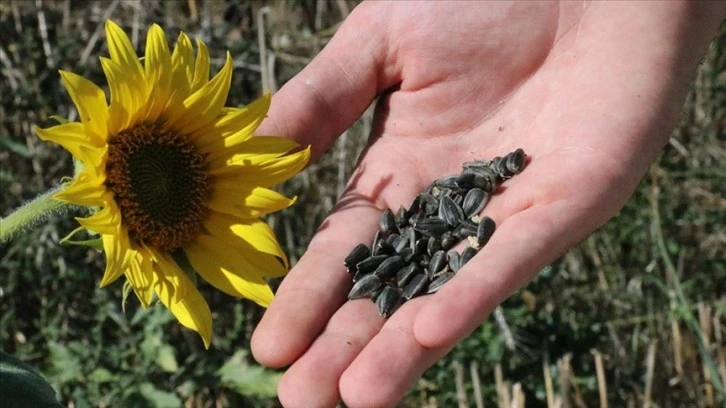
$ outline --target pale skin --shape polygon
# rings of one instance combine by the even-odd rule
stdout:
[[[534,277],[540,269],[610,219],[623,206],[668,138],[684,101],[689,80],[726,10],[725,3],[627,2],[606,4],[539,2],[464,2],[370,2],[358,6],[317,58],[275,95],[270,112],[258,133],[286,136],[312,147],[316,158],[380,95],[371,138],[343,197],[318,231],[305,254],[283,282],[253,336],[251,349],[258,362],[271,367],[288,367],[277,390],[285,407],[331,407],[341,400],[351,407],[394,406],[422,373],[487,318],[493,308]],[[379,316],[368,299],[345,302],[351,281],[341,261],[357,243],[370,241],[383,209],[406,205],[433,180],[459,171],[462,162],[504,154],[521,146],[532,159],[525,171],[511,180],[483,211],[499,225],[490,242],[438,293],[408,301],[387,321]]]

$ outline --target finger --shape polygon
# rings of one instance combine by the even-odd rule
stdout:
[[[281,284],[273,300],[253,334],[251,348],[255,359],[262,364],[271,367],[281,367],[289,364],[301,355],[320,332],[331,315],[345,300],[347,292],[351,284],[351,279],[345,270],[343,261],[351,249],[361,242],[368,242],[376,229],[379,212],[372,204],[364,199],[358,199],[330,215],[324,222],[303,256]]]
[[[313,161],[327,150],[332,141],[348,128],[366,109],[383,90],[395,84],[398,76],[385,60],[387,51],[382,16],[376,5],[362,4],[357,7],[344,22],[332,39],[312,62],[279,90],[274,96],[267,118],[255,133],[263,135],[276,135],[294,139],[303,146],[312,145]],[[361,42],[361,33],[365,33],[366,40]]]
[[[278,386],[278,396],[284,407],[334,407],[340,400],[338,382],[343,372],[370,340],[380,329],[385,320],[378,315],[375,306],[369,299],[359,299],[345,304],[336,312],[323,331],[305,353],[285,372]]]
[[[361,162],[351,180],[348,188],[330,215],[322,224],[305,253],[281,284],[272,303],[264,315],[253,334],[251,346],[254,357],[262,364],[273,367],[280,367],[290,364],[303,353],[323,329],[328,320],[344,301],[352,284],[350,275],[346,272],[342,261],[358,243],[370,244],[379,224],[381,209],[408,202],[418,191],[418,184],[411,181],[407,171],[392,172],[384,167],[375,165],[380,147],[374,147]]]
[[[425,303],[429,300],[427,296],[408,301],[390,317],[378,334],[370,341],[345,371],[340,379],[340,393],[344,402],[350,407],[375,407],[394,406],[427,368],[444,356],[451,347],[434,348],[432,349],[422,346],[416,339],[413,332],[413,321]]]
[[[505,191],[499,196],[495,196],[484,212],[497,222],[498,228],[490,240],[469,263],[464,266],[450,282],[437,293],[416,318],[414,330],[417,340],[427,347],[443,347],[453,344],[473,330],[496,306],[531,279],[545,265],[553,260],[605,221],[607,212],[602,209],[602,204],[608,200],[607,188],[601,189],[589,186],[610,186],[607,173],[594,174],[571,172],[561,159],[558,171],[548,171],[553,163],[545,158],[535,159],[530,167],[507,183]],[[558,174],[571,174],[571,182],[563,183],[558,178]]]

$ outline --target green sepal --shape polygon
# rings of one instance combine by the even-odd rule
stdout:
[[[71,238],[75,235],[82,230],[85,230],[90,236],[92,233],[82,226],[80,226],[71,232],[66,236],[59,241],[60,244],[65,245],[73,245],[89,247],[95,249],[99,251],[103,251],[103,245],[101,237],[87,240],[72,240]]]
[[[56,121],[60,124],[66,124],[71,122],[67,119],[58,115],[52,115],[48,118]]]
[[[170,253],[174,261],[187,276],[191,280],[195,287],[197,286],[197,272],[191,264],[183,250],[176,250]]]
[[[133,290],[133,286],[131,284],[127,279],[124,283],[122,291],[122,301],[121,299],[122,312],[126,313],[125,312],[125,308],[127,300],[129,296]]]
[[[56,397],[56,392],[44,378],[37,373],[29,366],[18,359],[10,355],[0,351],[0,395],[2,398],[2,405],[4,408],[25,407],[62,407]]]

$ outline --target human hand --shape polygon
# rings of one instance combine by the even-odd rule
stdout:
[[[268,118],[257,133],[287,136],[312,147],[317,158],[381,93],[370,141],[343,196],[312,241],[305,255],[287,276],[253,336],[252,350],[258,362],[275,368],[292,364],[279,383],[279,398],[286,407],[334,406],[340,399],[352,407],[393,405],[422,373],[479,324],[495,306],[532,278],[536,272],[606,221],[624,204],[667,137],[682,104],[690,73],[724,11],[703,13],[705,5],[666,4],[494,3],[373,2],[360,4],[317,58],[276,94]],[[436,178],[459,172],[462,162],[501,155],[521,146],[532,159],[524,172],[506,183],[506,193],[494,197],[483,213],[495,219],[498,229],[487,245],[440,292],[408,301],[388,320],[379,317],[370,300],[345,301],[351,282],[341,261],[357,243],[370,241],[383,209],[407,206],[415,195]]]

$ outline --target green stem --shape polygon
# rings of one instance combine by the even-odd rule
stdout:
[[[72,205],[53,199],[52,196],[62,190],[65,187],[61,185],[48,191],[23,205],[6,217],[0,220],[0,244],[4,244],[20,232],[29,230],[47,221],[53,215],[62,213],[68,210]]]

